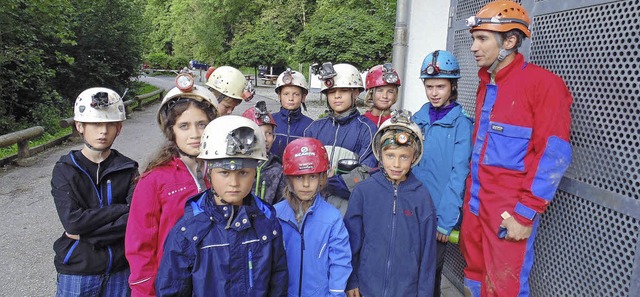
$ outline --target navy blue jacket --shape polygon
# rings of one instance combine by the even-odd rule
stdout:
[[[379,170],[369,178],[357,184],[351,196],[344,220],[349,233],[351,248],[353,254],[352,261],[353,270],[346,289],[359,288],[361,294],[368,297],[381,296],[433,296],[436,262],[436,213],[428,191],[413,174],[409,173],[406,180],[395,186]]]
[[[281,159],[286,145],[292,141],[303,136],[305,130],[313,121],[312,119],[302,114],[301,108],[291,111],[281,107],[279,112],[272,114],[277,125],[274,130],[275,138],[270,151],[273,154]]]
[[[230,205],[216,205],[213,196],[211,189],[194,196],[187,201],[184,215],[171,230],[165,242],[164,252],[156,279],[156,296],[287,296],[288,274],[287,265],[282,236],[282,231],[273,206],[266,204],[250,193],[244,200],[244,206],[234,207]],[[228,218],[234,216],[235,211],[235,218],[229,222]]]
[[[338,148],[346,149],[353,156],[357,156],[360,164],[366,165],[372,168],[377,167],[377,161],[372,151],[371,144],[373,137],[377,130],[376,125],[355,110],[348,115],[340,118],[336,117],[332,114],[328,116],[314,121],[305,131],[304,136],[316,138],[322,142],[326,147],[332,167],[336,166],[338,160],[342,157],[337,154]],[[326,189],[330,194],[346,199],[348,199],[350,192],[341,175],[335,175],[329,179]]]
[[[77,275],[90,275],[107,274],[120,271],[129,267],[124,254],[124,238],[130,203],[134,188],[134,181],[138,174],[138,163],[112,149],[111,154],[102,165],[104,169],[99,176],[98,183],[94,183],[96,172],[88,172],[76,155],[81,153],[77,150],[61,157],[53,169],[51,184],[51,191],[59,218],[65,231],[71,234],[80,235],[80,240],[75,240],[68,237],[63,232],[53,245],[55,253],[54,264],[58,273]]]

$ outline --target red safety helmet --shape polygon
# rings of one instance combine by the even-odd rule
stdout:
[[[255,106],[249,108],[243,112],[242,116],[251,120],[259,126],[264,125],[271,125],[275,127],[277,125],[272,115],[267,111],[266,102],[264,101],[258,101]]]
[[[377,87],[382,86],[389,85],[393,85],[400,86],[401,82],[399,76],[397,72],[390,63],[382,65],[377,65],[369,69],[367,73],[365,86],[367,90]]]
[[[326,172],[329,168],[328,154],[323,144],[318,139],[305,137],[297,139],[288,144],[285,149],[283,155],[283,171],[284,175],[300,175]]]

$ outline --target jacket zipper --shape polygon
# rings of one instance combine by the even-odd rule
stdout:
[[[393,183],[394,191],[393,203],[392,218],[392,224],[391,237],[389,242],[389,246],[387,260],[387,265],[385,273],[384,287],[384,292],[383,296],[387,296],[389,280],[391,269],[391,258],[393,255],[393,250],[395,239],[396,228],[397,218],[396,212],[397,202],[397,185]]]
[[[113,254],[111,246],[107,246],[109,257],[108,265],[105,273],[108,274],[110,273],[113,262]],[[101,193],[102,192],[98,189],[98,185],[94,185],[92,181],[92,183],[100,204],[100,208],[103,208],[103,199]],[[111,184],[111,180],[107,180],[107,191],[108,199],[107,203],[111,204],[112,196],[111,198],[112,193]],[[91,176],[76,162],[75,157],[71,154],[71,158],[73,163],[91,180]],[[75,248],[69,250],[65,259],[69,260],[68,259]],[[106,175],[104,171],[102,176]],[[77,241],[74,246],[79,242]]]
[[[302,227],[300,232],[301,238],[301,249],[299,279],[299,283],[298,296],[300,297],[302,296],[302,292],[303,272],[303,264],[305,247],[304,238],[304,230],[306,218],[306,214],[304,220],[303,218]]]
[[[290,140],[290,130],[291,116],[291,112],[289,112],[289,115],[287,117],[287,135],[285,147],[289,142]]]
[[[253,288],[253,267],[252,258],[252,254],[251,250],[249,250],[248,255],[248,269],[249,275],[249,287],[252,288]]]

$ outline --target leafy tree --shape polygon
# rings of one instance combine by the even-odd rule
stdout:
[[[63,0],[40,1],[36,0],[5,0],[0,7],[0,70],[0,128],[0,135],[28,126],[42,124],[46,117],[57,114],[70,105],[64,105],[59,93],[52,87],[51,83],[56,73],[55,69],[59,65],[67,63],[72,59],[61,50],[61,45],[73,45],[74,32],[70,28],[72,8],[67,1]],[[44,107],[51,108],[54,112],[46,112]],[[55,107],[62,108],[57,111]]]
[[[341,7],[336,9],[332,6],[323,6],[316,11],[310,23],[298,37],[296,44],[296,55],[300,61],[311,62],[318,62],[331,61],[335,63],[345,62],[350,63],[362,70],[390,60],[393,37],[394,26],[380,19],[376,14],[371,15],[363,8],[355,8]]]
[[[286,34],[274,29],[274,27],[269,25],[259,26],[243,35],[238,37],[232,44],[231,50],[227,54],[228,60],[231,65],[238,66],[252,66],[256,68],[260,65],[287,65],[287,59],[291,54],[291,44],[283,40]]]
[[[100,86],[114,89],[118,92],[123,92],[128,85],[131,77],[136,77],[141,64],[142,48],[142,34],[145,23],[142,14],[142,2],[135,0],[77,0],[72,2],[74,7],[74,13],[72,27],[76,35],[75,44],[64,46],[63,51],[73,58],[73,63],[65,67],[59,67],[56,79],[56,88],[67,98],[72,101],[83,90],[90,87]]]

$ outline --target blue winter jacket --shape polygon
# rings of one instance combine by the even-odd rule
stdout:
[[[346,149],[358,157],[360,164],[366,165],[372,168],[376,167],[377,163],[371,147],[372,139],[378,127],[355,109],[348,116],[337,118],[332,113],[328,116],[314,121],[304,132],[304,136],[316,138],[322,142],[327,148],[331,165],[336,166],[337,160],[335,155],[336,150],[331,147],[338,147]],[[349,198],[350,192],[341,175],[335,175],[329,179],[326,189],[330,194],[347,199]]]
[[[272,154],[282,159],[284,150],[287,144],[294,140],[303,136],[305,130],[313,121],[312,119],[302,114],[301,108],[291,111],[281,107],[279,112],[272,114],[277,125],[274,132],[275,136],[275,139],[270,150]]]
[[[423,156],[418,165],[411,170],[415,175],[427,188],[433,200],[437,215],[437,231],[448,236],[458,222],[465,189],[465,182],[470,170],[470,159],[472,147],[471,142],[471,137],[473,126],[472,120],[464,114],[462,107],[456,104],[444,118],[436,121],[431,125],[429,110],[433,108],[430,103],[426,103],[413,117],[413,121],[420,127],[425,138]]]
[[[230,205],[216,205],[213,197],[213,193],[210,189],[189,199],[186,204],[184,216],[174,226],[167,237],[162,258],[156,280],[156,296],[287,296],[288,271],[282,237],[282,230],[276,217],[274,208],[253,195],[248,195],[244,200],[244,206],[234,207]],[[235,218],[229,221],[234,215],[235,211]]]
[[[289,270],[289,296],[307,296],[311,297],[330,296],[346,296],[345,289],[348,278],[352,270],[351,265],[351,254],[348,233],[342,219],[341,213],[333,206],[325,201],[322,196],[318,195],[306,214],[300,227],[297,222],[294,211],[286,200],[274,205],[282,226]]]
[[[351,196],[344,220],[349,233],[351,247],[353,255],[352,259],[353,271],[348,281],[347,290],[359,288],[361,294],[366,297],[383,296],[433,296],[436,262],[436,213],[428,192],[421,182],[411,173],[407,174],[407,179],[395,186],[379,170],[369,178],[357,184]]]

